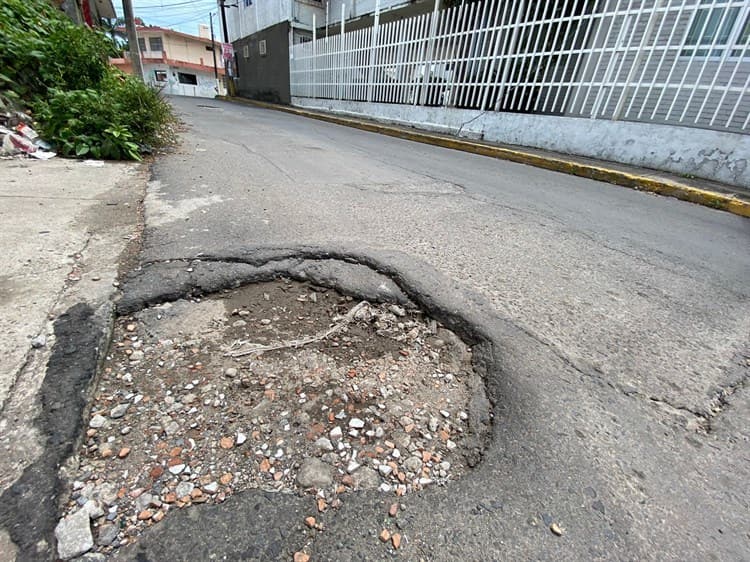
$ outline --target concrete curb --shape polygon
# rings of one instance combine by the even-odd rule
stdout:
[[[220,100],[280,111],[390,136],[456,150],[487,156],[605,182],[638,190],[675,198],[750,218],[750,203],[726,194],[702,189],[667,179],[647,176],[577,161],[537,154],[519,149],[513,149],[415,130],[410,130],[366,120],[357,119],[281,105],[235,97],[217,96]]]

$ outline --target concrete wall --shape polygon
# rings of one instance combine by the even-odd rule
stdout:
[[[317,26],[323,26],[325,22],[325,0],[253,0],[251,5],[245,0],[237,0],[238,8],[226,9],[227,23],[230,41],[234,42],[276,25],[283,22],[294,22],[295,26],[305,29],[312,29],[313,15],[315,15]]]
[[[301,98],[294,97],[291,103],[296,106],[328,111],[341,114],[373,118],[380,121],[489,141],[544,149],[699,177],[741,187],[750,187],[750,135],[665,125],[542,115],[519,114],[445,108]]]
[[[149,64],[143,64],[144,78],[146,82],[162,90],[164,94],[211,98],[217,95],[222,95],[226,94],[221,77],[217,85],[213,72],[207,72],[184,68],[174,67],[161,63]],[[188,73],[196,76],[197,80],[197,85],[183,84],[179,82],[178,76],[178,72]],[[155,70],[161,70],[167,72],[167,82],[157,82],[155,78]]]
[[[354,19],[366,15],[374,13],[376,4],[376,0],[328,0],[329,10],[329,23],[340,22],[341,16],[341,6],[344,5],[345,9],[345,19]],[[381,0],[380,5],[381,13],[389,10],[406,6],[412,3],[415,0]]]
[[[239,75],[235,82],[239,95],[248,98],[287,104],[291,102],[290,85],[289,52],[289,22],[285,21],[281,23],[239,40],[233,43],[238,63]],[[261,56],[259,45],[261,40],[266,40],[266,56]]]

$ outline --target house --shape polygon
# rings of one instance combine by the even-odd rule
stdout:
[[[207,26],[203,25],[199,36],[190,35],[169,29],[153,26],[136,26],[145,82],[162,89],[165,94],[203,97],[212,97],[225,94],[223,79],[225,72],[220,43],[212,43]],[[129,73],[133,72],[129,57],[122,59],[111,59],[112,64]]]
[[[236,7],[225,8],[229,38],[234,47],[237,75],[234,83],[240,96],[274,102],[291,103],[290,78],[290,46],[312,41],[314,36],[323,37],[331,30],[339,31],[343,11],[346,26],[352,25],[356,28],[371,26],[374,12],[378,3],[384,21],[425,13],[431,9],[433,0],[237,0]]]

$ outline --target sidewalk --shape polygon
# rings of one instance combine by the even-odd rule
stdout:
[[[383,123],[362,117],[353,117],[302,108],[267,103],[235,97],[218,96],[219,99],[282,111],[302,116],[423,143],[497,158],[597,180],[622,186],[667,196],[726,211],[741,216],[750,217],[750,190],[698,178],[689,178],[665,172],[528,147],[521,147],[460,138],[450,135],[435,133],[413,128]]]
[[[143,166],[129,164],[73,161],[55,158],[47,161],[24,159],[0,160],[0,221],[3,225],[0,235],[2,247],[0,285],[0,465],[0,561],[14,560],[21,525],[28,522],[13,518],[14,502],[26,500],[29,510],[44,511],[34,498],[13,489],[28,470],[36,473],[35,478],[56,478],[62,441],[56,441],[60,432],[47,425],[51,418],[58,418],[61,427],[71,421],[65,417],[72,415],[52,390],[50,383],[62,384],[65,379],[49,380],[58,375],[51,366],[51,356],[66,356],[76,364],[84,391],[86,379],[94,374],[92,369],[83,369],[79,352],[89,351],[96,356],[96,346],[106,340],[112,315],[111,297],[115,290],[120,266],[138,250],[140,211],[146,180]],[[81,331],[95,325],[101,329],[93,336],[91,349],[61,348],[59,325],[77,321]],[[81,310],[82,305],[93,313],[85,322],[70,311]]]

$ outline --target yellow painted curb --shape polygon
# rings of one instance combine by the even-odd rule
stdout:
[[[234,97],[217,96],[217,99],[280,111],[404,139],[496,158],[596,180],[683,200],[750,218],[750,203],[725,194],[701,189],[670,180],[640,175],[595,165],[486,144],[413,130],[408,130],[368,121],[334,115],[287,106]]]

